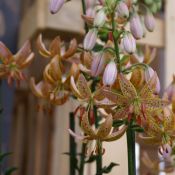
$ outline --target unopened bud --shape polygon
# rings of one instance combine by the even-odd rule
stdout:
[[[53,14],[57,13],[59,11],[63,5],[64,4],[64,0],[51,0],[50,3],[50,12]]]
[[[136,13],[135,15],[131,17],[130,22],[130,29],[133,36],[137,39],[141,39],[143,37],[144,33],[142,24],[140,18]]]
[[[103,9],[101,10],[99,10],[96,15],[94,21],[94,26],[101,27],[104,25],[106,19],[106,15]]]
[[[114,84],[115,81],[117,76],[117,69],[116,65],[114,61],[110,61],[112,62],[108,63],[105,69],[103,76],[103,84],[105,85],[109,85],[109,86]]]
[[[89,30],[89,31],[86,35],[84,39],[83,46],[85,50],[92,50],[94,47],[96,43],[97,37],[97,31],[93,29],[91,30]]]
[[[121,0],[117,6],[117,12],[119,17],[124,18],[128,18],[129,17],[129,13],[128,6],[123,2]]]
[[[91,67],[91,75],[95,77],[99,75],[101,73],[102,73],[104,66],[105,61],[103,55],[103,53],[98,53],[93,59]]]
[[[150,12],[148,13],[144,16],[144,23],[146,28],[149,32],[153,32],[155,27],[155,19],[152,13]]]
[[[164,158],[165,159],[169,159],[171,155],[172,151],[172,149],[170,145],[169,144],[165,144],[165,145],[160,146],[158,151],[159,155],[160,156]]]
[[[136,42],[133,36],[131,35],[133,34],[128,33],[126,34],[125,34],[122,40],[122,46],[124,50],[125,51],[130,54],[133,54],[136,50]]]
[[[145,72],[145,80],[148,84],[149,81],[153,76],[155,72],[150,66]],[[157,75],[156,84],[155,93],[157,93],[157,95],[160,91],[160,81]]]

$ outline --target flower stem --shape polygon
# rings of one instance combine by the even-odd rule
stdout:
[[[131,121],[128,126],[127,133],[127,140],[128,156],[128,175],[136,175],[136,171],[135,158],[135,132],[132,128],[132,121]]]
[[[86,145],[84,142],[82,145],[81,151],[80,164],[79,175],[83,175],[84,173],[85,157]]]
[[[82,0],[82,6],[83,14],[86,15],[86,5],[85,0]],[[88,26],[85,22],[84,26],[86,34],[88,31]]]

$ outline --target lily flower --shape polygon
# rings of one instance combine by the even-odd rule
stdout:
[[[48,58],[52,58],[56,56],[58,56],[60,60],[65,60],[73,56],[75,53],[77,49],[77,43],[76,39],[72,39],[70,42],[69,48],[63,53],[62,52],[62,42],[59,36],[56,37],[50,44],[49,49],[46,48],[45,44],[44,44],[42,39],[42,35],[41,34],[38,36],[37,43],[37,47],[39,51],[39,52],[43,57]]]
[[[0,78],[7,78],[8,83],[11,84],[14,79],[19,85],[20,81],[25,79],[25,77],[22,71],[24,69],[30,65],[34,58],[34,54],[31,50],[31,45],[29,41],[26,41],[19,51],[14,55],[11,52],[1,41],[0,44],[0,62],[1,60],[0,69]]]
[[[111,142],[117,140],[123,136],[127,128],[127,126],[125,125],[120,129],[116,131],[114,131],[112,127],[113,121],[112,115],[109,115],[105,120],[99,127],[98,129],[94,130],[90,124],[89,121],[88,116],[88,112],[85,112],[82,118],[81,123],[81,127],[82,129],[85,134],[85,136],[78,135],[76,134],[72,131],[70,129],[68,130],[71,135],[76,138],[80,140],[82,140],[87,143],[87,142],[91,141],[96,140],[96,144],[95,148],[92,152],[91,154],[96,155],[100,154],[104,154],[104,149],[102,149],[101,144],[102,146],[102,142]]]
[[[161,145],[163,151],[165,149],[165,145],[167,144],[171,145],[173,142],[175,138],[175,117],[172,111],[167,107],[165,107],[160,114],[159,114],[153,117],[151,116],[150,115],[147,119],[147,123],[145,127],[144,126],[146,136],[140,135],[140,138],[144,141],[148,143],[154,144]]]
[[[57,57],[54,57],[51,61],[46,67],[44,71],[44,80],[39,82],[38,84],[35,84],[35,79],[33,78],[32,77],[30,82],[32,91],[37,97],[39,97],[45,99],[55,105],[61,105],[65,103],[67,101],[70,94],[69,90],[70,77],[72,76],[76,76],[78,73],[78,67],[76,64],[72,64],[72,66],[68,74],[65,77],[62,73],[62,71],[60,67],[59,61]]]
[[[153,77],[150,79],[148,83],[144,85],[140,92],[137,92],[135,88],[131,82],[125,78],[126,77],[122,74],[119,75],[119,80],[120,88],[122,92],[122,94],[117,93],[104,89],[104,95],[110,100],[115,103],[116,108],[117,106],[116,112],[113,117],[115,118],[113,119],[124,119],[128,117],[128,115],[134,114],[139,125],[140,124],[141,126],[141,121],[146,118],[147,114],[148,114],[157,110],[159,110],[168,105],[168,101],[167,100],[163,100],[157,97],[153,94],[155,87],[156,89],[156,84],[157,74],[155,73]]]
[[[92,92],[85,77],[84,78],[83,74],[80,74],[76,83],[75,84],[75,80],[73,76],[71,76],[71,81],[70,85],[73,93],[80,101],[85,102],[85,103],[90,105],[91,106],[96,105],[102,107],[107,107],[112,106],[115,104],[111,102],[106,98],[104,96],[102,93],[102,88],[97,89],[95,92]]]

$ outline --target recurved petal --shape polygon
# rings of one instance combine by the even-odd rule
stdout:
[[[55,105],[62,105],[67,102],[67,101],[69,97],[69,93],[62,93],[62,94],[57,96],[51,100],[51,104],[52,103]],[[59,94],[60,94],[60,93],[59,92]]]
[[[146,109],[151,111],[157,109],[161,109],[165,107],[169,104],[169,101],[160,99],[158,98],[148,98],[146,99],[141,99],[141,102],[145,105]]]
[[[127,129],[127,126],[126,125],[124,126],[120,129],[118,131],[114,132],[106,137],[105,139],[104,137],[104,141],[109,142],[117,140],[121,138],[125,133]]]
[[[32,52],[26,59],[24,62],[17,66],[21,69],[23,69],[31,64],[34,58],[34,53]]]
[[[80,93],[80,92],[77,88],[76,84],[75,83],[74,77],[72,75],[70,81],[70,86],[73,93],[76,97],[82,99],[83,98]]]
[[[51,53],[46,49],[45,45],[42,40],[42,35],[40,34],[37,39],[37,47],[39,51],[39,53],[43,56],[47,58],[51,56]]]
[[[88,114],[86,111],[82,117],[81,123],[81,127],[82,129],[85,133],[86,134],[91,137],[96,137],[96,133],[95,132],[90,125],[88,118]]]
[[[109,135],[112,128],[112,126],[113,120],[112,115],[110,115],[106,118],[105,122],[101,124],[97,132],[97,137],[100,139],[102,139],[108,136]]]
[[[12,60],[13,56],[13,55],[9,49],[1,42],[0,43],[0,60],[5,64],[7,64]]]
[[[55,81],[52,76],[51,76],[49,72],[50,66],[50,64],[48,64],[45,68],[43,74],[44,80],[48,82],[49,83],[54,84],[55,82]]]
[[[95,105],[101,108],[105,108],[114,107],[116,104],[108,99],[106,98],[102,99],[104,100],[98,100],[94,99],[94,101]]]
[[[85,137],[81,135],[79,135],[74,132],[70,129],[68,129],[69,134],[75,138],[75,139],[79,140],[83,140]]]
[[[149,136],[144,136],[140,134],[139,136],[141,140],[142,139],[145,143],[150,144],[160,144],[161,142],[161,140],[159,140],[155,137]]]
[[[141,90],[139,94],[142,98],[148,98],[152,96],[156,89],[157,81],[157,73],[155,72],[151,79],[148,81],[148,84],[147,82]]]
[[[44,85],[43,81],[41,81],[37,84],[35,83],[35,79],[32,77],[30,80],[30,87],[32,91],[34,94],[35,95],[38,97],[43,98],[44,98],[45,95],[43,94],[42,89]]]
[[[127,116],[129,112],[129,108],[127,105],[126,107],[122,107],[118,109],[117,110],[114,115],[113,118],[114,120],[123,119],[127,118]]]
[[[104,96],[108,98],[110,100],[116,104],[116,106],[119,105],[127,104],[128,100],[127,98],[120,94],[112,92],[112,91],[105,89],[103,91]]]
[[[80,74],[78,78],[77,85],[77,87],[80,93],[83,98],[87,98],[91,96],[91,91],[85,78],[83,75],[84,74]]]
[[[74,40],[71,40],[69,47],[69,48],[64,54],[62,57],[64,59],[66,59],[74,55],[77,49],[78,44],[77,43],[76,39],[72,39]]]
[[[61,51],[61,40],[59,36],[56,36],[58,37],[54,37],[56,38],[51,42],[49,50],[52,57],[56,56],[54,55],[59,55],[60,57]]]
[[[15,59],[17,65],[22,65],[30,55],[32,53],[31,48],[31,44],[29,40],[27,41],[26,41],[19,51],[18,50],[17,54],[14,55],[14,59]]]
[[[137,95],[136,89],[135,88],[132,83],[128,80],[127,80],[123,74],[120,74],[119,77],[119,81],[121,90],[124,96],[125,96],[132,99],[133,97],[134,99]]]

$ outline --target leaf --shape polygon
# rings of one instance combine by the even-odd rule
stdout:
[[[94,48],[93,49],[94,52],[98,52],[102,50],[103,50],[103,46],[102,45],[96,44]]]
[[[115,166],[119,166],[119,164],[112,162],[111,162],[109,166],[107,166],[103,167],[101,173],[107,174],[110,173]]]
[[[8,168],[5,172],[5,175],[10,175],[18,169],[17,167],[10,167],[12,168]]]
[[[95,155],[92,155],[94,156],[90,156],[85,162],[86,163],[90,163],[94,162],[97,158],[99,156]]]
[[[113,127],[117,128],[124,124],[126,121],[124,120],[116,120],[114,121],[113,122]]]
[[[0,161],[1,163],[4,159],[5,158],[12,154],[13,153],[9,152],[7,153],[1,153],[0,156]]]

